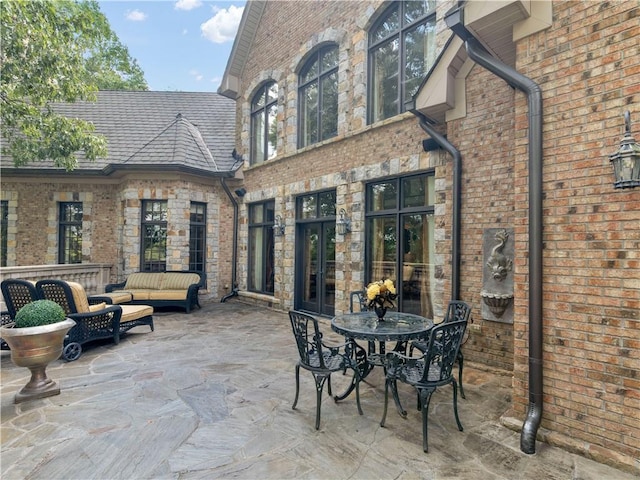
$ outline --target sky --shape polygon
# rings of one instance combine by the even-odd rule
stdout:
[[[227,1],[187,0],[154,0],[140,1],[118,0],[99,0],[99,6],[123,45],[127,46],[130,56],[137,60],[144,73],[150,90],[200,92],[216,92],[222,79],[245,4],[245,0]]]

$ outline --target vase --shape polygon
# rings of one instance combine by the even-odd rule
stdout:
[[[384,317],[386,313],[387,309],[387,307],[379,307],[377,306],[373,308],[377,316],[379,321],[384,321]]]
[[[27,367],[31,372],[31,380],[15,395],[14,402],[19,403],[24,401],[38,399],[59,394],[61,390],[56,382],[48,378],[46,371],[47,365],[61,356],[64,339],[67,333],[75,324],[74,320],[68,318],[61,322],[42,326],[19,328],[2,327],[2,337],[9,345],[11,352],[11,358],[14,364],[21,367]]]

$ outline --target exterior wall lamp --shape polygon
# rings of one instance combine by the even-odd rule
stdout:
[[[347,217],[347,213],[345,209],[341,208],[339,212],[339,217],[336,221],[336,232],[341,235],[345,235],[351,231],[351,220]]]
[[[275,217],[273,228],[274,236],[283,236],[285,231],[285,225],[280,214]]]
[[[632,188],[640,186],[640,146],[631,135],[631,130],[630,111],[625,111],[625,132],[620,144],[618,151],[609,156],[610,160],[613,164],[615,177],[614,188]]]

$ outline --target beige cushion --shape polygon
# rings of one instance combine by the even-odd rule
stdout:
[[[67,281],[67,282],[72,292],[74,302],[75,302],[77,313],[86,313],[90,311],[87,296],[85,291],[82,285],[76,282]]]
[[[130,291],[131,295],[132,293],[133,300],[138,301],[144,301],[149,299],[150,297],[150,293],[152,292],[156,292],[159,290],[153,289],[135,289]]]
[[[124,290],[141,289],[157,289],[162,288],[162,282],[164,274],[163,272],[139,272],[130,274],[127,278]]]
[[[176,273],[166,272],[161,286],[162,290],[178,290],[182,289],[187,290],[190,285],[200,283],[200,275],[193,273]]]
[[[153,307],[146,305],[121,305],[122,310],[121,323],[139,319],[153,314]]]
[[[149,291],[148,300],[186,300],[187,294],[187,289],[183,289],[179,290],[167,290]]]
[[[109,297],[112,304],[117,304],[129,302],[134,298],[131,293],[127,291],[117,290],[119,291],[115,291],[98,295],[100,297]]]
[[[96,312],[106,308],[106,303],[104,302],[101,303],[92,305],[89,305],[89,311],[92,312]]]

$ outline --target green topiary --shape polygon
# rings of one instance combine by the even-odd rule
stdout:
[[[16,314],[14,327],[19,328],[32,327],[46,325],[60,322],[65,320],[66,316],[61,306],[50,300],[37,300],[22,307]]]

